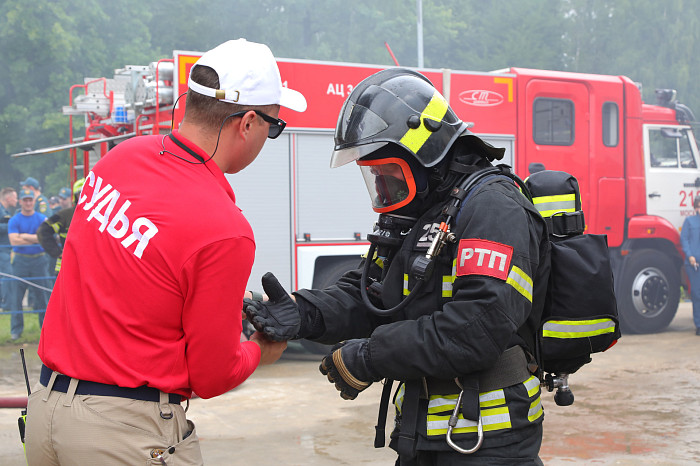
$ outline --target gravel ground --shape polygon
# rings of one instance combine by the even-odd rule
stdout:
[[[542,394],[546,413],[544,441],[540,456],[546,465],[688,465],[700,463],[700,444],[697,430],[700,425],[700,337],[694,335],[690,303],[682,303],[675,319],[665,332],[652,335],[625,335],[610,351],[593,356],[594,361],[569,378],[576,402],[570,407],[558,407],[551,393]],[[387,448],[375,450],[372,445],[381,385],[374,384],[354,401],[341,400],[334,388],[316,371],[320,356],[305,354],[299,347],[291,346],[284,359],[274,365],[261,368],[238,389],[211,400],[192,399],[188,417],[196,423],[206,465],[250,464],[267,465],[394,465],[395,454]],[[0,465],[26,465],[17,430],[18,408],[0,409]],[[0,346],[0,398],[27,396],[17,346]],[[37,381],[40,364],[34,345],[24,345],[32,384]]]

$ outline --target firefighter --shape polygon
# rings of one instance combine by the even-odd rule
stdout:
[[[472,134],[426,77],[408,69],[396,68],[378,72],[358,84],[342,108],[336,129],[332,168],[355,161],[361,170],[371,196],[373,209],[380,214],[375,231],[368,236],[372,246],[358,269],[347,272],[336,284],[322,290],[302,289],[288,295],[271,273],[262,278],[267,301],[246,301],[245,311],[254,326],[275,340],[304,339],[335,345],[319,366],[344,399],[353,399],[373,383],[385,379],[375,446],[384,446],[383,423],[393,381],[399,381],[394,397],[396,420],[389,446],[398,452],[400,465],[502,464],[541,464],[538,455],[542,437],[543,410],[540,401],[540,382],[533,374],[534,335],[542,310],[549,268],[549,252],[544,221],[504,169],[491,165],[505,153]]]
[[[49,273],[57,275],[60,270],[62,253],[67,234],[79,197],[85,179],[81,178],[73,184],[72,193],[73,201],[71,206],[63,208],[50,216],[39,227],[37,231],[37,236],[40,244],[46,253],[50,256]]]

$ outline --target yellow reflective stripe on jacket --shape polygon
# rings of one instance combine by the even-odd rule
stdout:
[[[481,410],[481,419],[484,431],[490,431],[506,429],[512,427],[508,407],[504,406],[503,407],[484,409]],[[451,415],[428,415],[427,420],[427,436],[444,435],[447,433],[448,423]],[[460,412],[455,428],[451,431],[455,434],[473,432],[477,432],[477,422],[470,420],[464,419]]]
[[[569,194],[555,195],[547,196],[533,197],[533,203],[543,217],[550,217],[554,214],[560,212],[575,212],[575,194]]]
[[[504,388],[491,391],[480,393],[479,398],[480,412],[484,431],[502,430],[512,428],[512,422]],[[447,394],[445,395],[431,395],[428,400],[427,421],[427,436],[445,435],[447,431],[447,423],[453,413],[459,394]],[[531,400],[528,412],[528,422],[534,422],[543,415],[540,393],[540,381],[536,376],[531,376],[522,383],[527,392],[528,396]],[[459,413],[457,424],[452,433],[469,433],[477,431],[477,422],[464,419],[461,413]],[[403,392],[399,391],[397,395],[397,409],[400,409],[399,398],[402,402]]]
[[[579,338],[600,335],[614,332],[616,326],[614,321],[609,318],[603,318],[599,319],[574,321],[559,320],[546,322],[543,326],[543,336],[553,338],[559,338],[563,339],[572,338]]]
[[[376,252],[375,251],[373,258],[373,262],[383,269],[384,267],[384,262],[385,258],[383,257],[378,257]],[[362,255],[361,256],[362,259],[366,259],[368,257],[368,253],[366,253]]]
[[[454,277],[449,275],[446,275],[442,277],[442,297],[446,297],[447,298],[452,297]]]
[[[500,405],[505,404],[505,394],[503,389],[499,389],[487,392],[480,393],[479,398],[481,408],[482,407],[491,407]]]
[[[453,262],[451,275],[446,275],[442,277],[442,297],[447,298],[451,298],[453,294],[453,284],[456,278],[456,267],[457,259],[455,258]]]
[[[543,408],[541,402],[541,397],[538,395],[537,399],[532,402],[528,411],[528,419],[531,423],[536,420],[543,415]]]
[[[428,413],[430,414],[453,411],[458,398],[458,394],[450,394],[448,395],[432,395],[429,400],[428,407]],[[502,388],[492,391],[480,393],[479,396],[479,403],[481,408],[497,406],[505,404],[505,394]]]
[[[523,383],[527,391],[529,397],[530,396],[531,397],[535,395],[538,391],[540,386],[540,382],[538,378],[534,376],[532,376],[524,382]]]
[[[459,394],[451,394],[449,395],[437,395],[430,396],[428,407],[428,414],[450,411],[454,409]]]
[[[544,414],[543,408],[541,401],[540,381],[536,376],[532,376],[523,383],[527,391],[529,397],[537,396],[531,403],[528,412],[528,420],[532,423]]]
[[[528,421],[533,422],[543,415],[543,408],[541,402],[540,380],[536,376],[532,376],[523,383],[527,391],[529,397],[536,397],[531,404],[528,411]]]
[[[395,395],[395,399],[394,403],[396,410],[399,415],[401,415],[402,409],[403,400],[405,393],[405,383],[401,383]]]
[[[404,145],[414,153],[418,152],[430,136],[433,133],[426,128],[423,123],[417,128],[413,129],[409,128],[405,135],[401,138],[400,143]],[[422,123],[425,118],[428,118],[440,122],[447,112],[448,108],[448,104],[444,98],[439,92],[435,91],[430,101],[420,116]]]
[[[532,303],[533,284],[532,279],[521,269],[516,266],[513,266],[506,281],[506,282],[512,286],[527,299]],[[456,278],[456,258],[453,263],[452,275],[446,275],[442,276],[442,297],[452,297],[453,288],[453,284]],[[407,275],[405,275],[404,282],[404,294],[406,294],[407,282]]]
[[[509,284],[532,303],[533,284],[532,279],[521,269],[515,266],[513,266],[506,281]]]
[[[405,296],[409,295],[410,292],[408,283],[409,281],[409,279],[408,274],[404,274],[403,277],[403,295]]]
[[[479,401],[484,431],[505,429],[511,427],[509,408],[504,405],[506,401],[503,388],[479,394]],[[442,435],[447,433],[447,423],[456,405],[458,394],[434,395],[430,397],[428,405],[427,428],[427,435]],[[476,432],[477,422],[465,420],[460,412],[457,424],[453,432],[455,433]]]

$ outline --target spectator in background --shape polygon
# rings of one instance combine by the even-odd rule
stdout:
[[[60,207],[59,199],[58,196],[51,196],[49,199],[49,208],[53,211],[58,210]]]
[[[72,192],[70,188],[66,187],[62,187],[59,191],[58,196],[59,205],[59,209],[65,209],[70,207],[74,204],[73,199],[75,192]],[[75,190],[75,184],[74,187]]]
[[[21,210],[8,221],[8,236],[14,255],[12,262],[12,274],[22,278],[41,287],[46,287],[45,278],[48,272],[47,268],[48,262],[46,254],[38,243],[36,232],[41,223],[47,218],[34,210],[35,202],[34,193],[28,189],[23,189],[19,196]],[[14,312],[11,317],[11,338],[14,342],[20,338],[24,329],[24,321],[22,312],[22,302],[26,291],[34,295],[34,309],[43,311],[39,313],[39,325],[42,326],[47,302],[47,292],[23,281],[16,280],[11,282],[10,303],[10,311]]]
[[[7,187],[0,190],[0,273],[11,274],[11,265],[10,261],[11,251],[11,247],[8,236],[8,223],[11,216],[13,215],[18,202],[17,191],[13,188]],[[0,275],[0,308],[7,309],[9,305],[9,292],[10,285],[9,278],[4,276]]]
[[[31,177],[27,177],[24,181],[20,182],[21,188],[31,190],[34,196],[35,201],[34,208],[35,211],[48,217],[52,214],[52,210],[49,205],[49,202],[46,198],[41,191],[41,187],[37,179]]]
[[[696,329],[696,335],[700,335],[700,271],[699,267],[700,263],[700,194],[694,198],[693,205],[695,211],[695,215],[686,217],[681,230],[681,245],[686,258],[685,263],[686,272],[689,279],[694,322]]]
[[[77,202],[85,179],[83,178],[74,183],[73,188],[74,203],[68,202],[69,206],[60,210],[44,221],[39,227],[37,231],[37,236],[40,244],[49,257],[49,273],[53,275],[57,275],[60,269],[61,263],[61,258],[69,226],[73,216]],[[59,195],[64,194],[70,188],[61,188]]]

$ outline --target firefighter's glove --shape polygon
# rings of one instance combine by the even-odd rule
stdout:
[[[334,383],[342,398],[349,400],[355,399],[359,393],[368,387],[373,382],[381,380],[372,369],[369,354],[369,339],[354,339],[346,341],[334,346],[329,354],[323,358],[319,368],[320,372],[328,377],[329,382]]]
[[[244,298],[244,309],[248,321],[254,326],[256,330],[268,336],[273,341],[286,341],[297,337],[300,329],[301,321],[299,310],[295,302],[291,298],[272,273],[268,272],[262,278],[263,289],[268,296],[269,301],[256,301]]]

